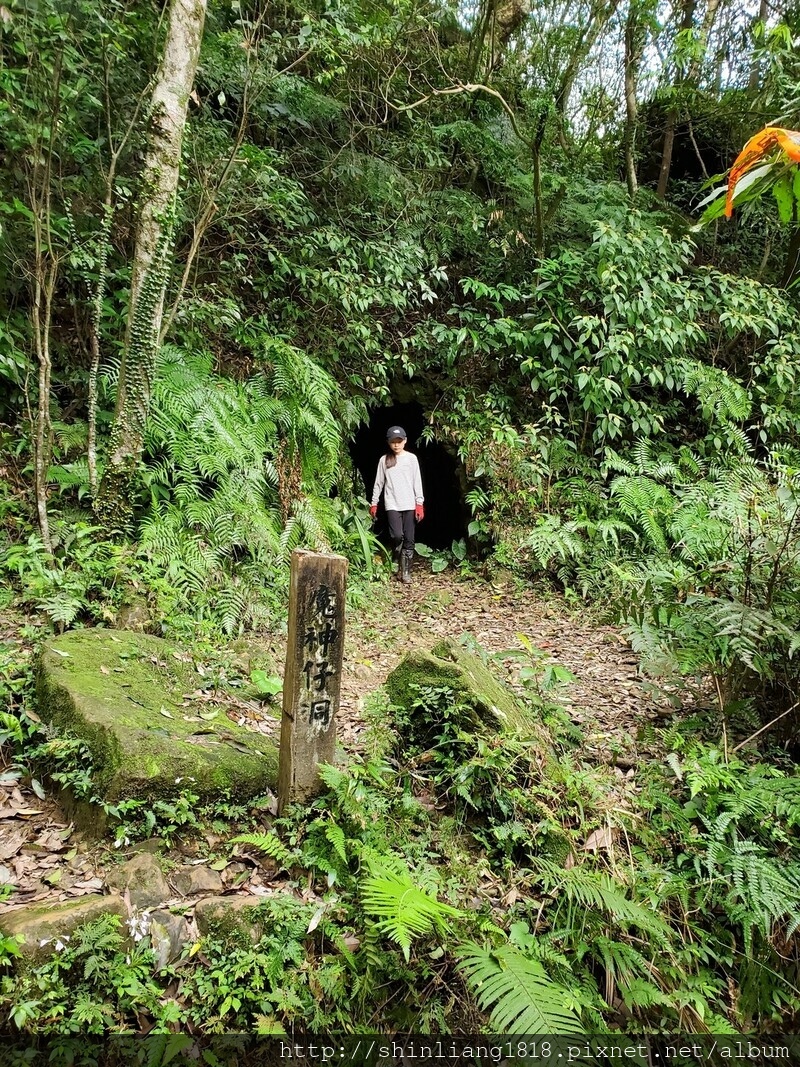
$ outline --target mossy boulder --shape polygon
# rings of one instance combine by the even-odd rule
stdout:
[[[205,800],[230,792],[240,799],[255,796],[277,785],[278,745],[263,734],[237,725],[225,713],[224,705],[191,699],[204,683],[189,656],[178,647],[158,637],[125,631],[93,629],[70,632],[46,642],[36,665],[36,708],[42,719],[83,739],[93,756],[96,795],[110,802],[130,797],[157,798],[175,795],[188,788]]]
[[[168,899],[172,894],[156,857],[143,851],[110,872],[106,878],[106,886],[127,893],[129,899],[134,908],[145,909],[156,907]]]
[[[541,729],[533,712],[523,705],[491,672],[480,657],[454,642],[444,639],[430,649],[414,649],[408,653],[387,679],[386,688],[392,704],[408,709],[418,697],[418,687],[448,688],[452,691],[456,700],[466,708],[471,709],[475,725],[502,732],[511,732],[523,737],[532,738],[540,735]]]
[[[202,898],[196,902],[194,916],[197,928],[201,935],[215,935],[223,939],[232,940],[243,936],[254,943],[258,941],[262,933],[263,925],[258,913],[258,901],[251,897],[240,895]]]
[[[24,957],[34,957],[52,953],[58,940],[70,935],[78,927],[107,915],[118,915],[123,921],[127,916],[128,910],[121,896],[115,892],[105,896],[94,894],[61,904],[39,903],[29,905],[0,914],[0,931],[7,936],[16,936],[22,940],[21,950]]]

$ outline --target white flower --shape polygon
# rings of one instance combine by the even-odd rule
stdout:
[[[150,926],[150,913],[146,911],[139,915],[135,914],[126,921],[129,928],[130,935],[136,943],[140,942],[144,937],[148,935]]]

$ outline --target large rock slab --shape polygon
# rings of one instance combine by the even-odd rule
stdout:
[[[226,716],[224,708],[197,701],[193,705],[190,695],[205,684],[189,658],[179,648],[155,636],[125,631],[94,629],[69,632],[45,643],[36,668],[37,713],[46,721],[83,739],[92,753],[97,796],[109,801],[132,797],[155,798],[174,795],[186,788],[206,799],[231,791],[238,799],[257,795],[277,786],[278,745],[263,734],[240,727]]]
[[[466,708],[472,710],[472,718],[476,728],[483,727],[493,731],[510,732],[529,738],[541,736],[541,728],[532,711],[523,705],[491,672],[479,657],[455,642],[444,639],[430,649],[412,649],[386,679],[386,689],[393,704],[408,710],[419,696],[418,687],[446,688],[452,691],[456,700]]]
[[[93,894],[63,904],[39,903],[8,911],[0,915],[0,929],[7,936],[13,935],[22,938],[21,953],[26,956],[36,956],[51,953],[60,938],[70,935],[76,928],[106,915],[116,915],[124,920],[129,912],[120,894],[113,893],[105,896]]]

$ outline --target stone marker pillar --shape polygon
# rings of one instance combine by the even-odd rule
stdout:
[[[298,549],[292,552],[289,601],[287,646],[283,693],[283,707],[279,761],[278,802],[279,813],[291,802],[305,800],[319,793],[323,787],[317,773],[318,763],[333,763],[335,751],[335,718],[339,703],[344,640],[346,579],[348,563],[344,556],[315,553]]]

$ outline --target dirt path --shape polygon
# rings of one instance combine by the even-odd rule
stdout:
[[[471,638],[492,654],[523,649],[522,634],[541,654],[542,661],[555,663],[570,671],[576,680],[553,690],[550,695],[565,707],[571,719],[585,730],[586,746],[593,758],[627,768],[635,765],[636,739],[642,725],[673,711],[668,699],[644,685],[637,671],[638,659],[617,627],[595,623],[584,605],[573,607],[555,594],[543,601],[510,579],[493,583],[460,579],[449,572],[434,575],[415,568],[413,583],[407,587],[393,581],[348,632],[342,693],[341,738],[346,748],[357,749],[365,728],[362,715],[363,695],[377,689],[409,648],[433,643],[438,637]],[[498,656],[497,669],[513,685],[518,685],[519,662]]]
[[[440,637],[473,639],[492,655],[522,648],[521,634],[537,649],[535,656],[568,669],[576,680],[552,690],[550,696],[564,706],[568,715],[583,731],[582,755],[591,762],[613,764],[626,787],[633,787],[638,759],[647,753],[647,745],[639,741],[642,726],[673,710],[664,697],[656,698],[643,685],[637,673],[637,658],[616,627],[594,623],[584,606],[573,607],[553,594],[542,600],[513,581],[462,580],[451,572],[433,575],[418,564],[410,587],[394,582],[371,589],[368,603],[348,619],[338,736],[346,752],[362,751],[367,727],[363,713],[365,697],[377,690],[410,647],[433,644]],[[76,833],[52,797],[37,783],[16,780],[11,768],[0,768],[0,882],[16,885],[12,900],[1,908],[48,901],[54,903],[99,892],[112,850],[106,844],[93,842]],[[500,654],[495,665],[513,686],[518,686],[519,663]],[[269,644],[277,664],[283,660],[282,641]],[[21,643],[18,636],[5,631],[5,640]],[[187,842],[179,851],[193,850],[195,845]]]

